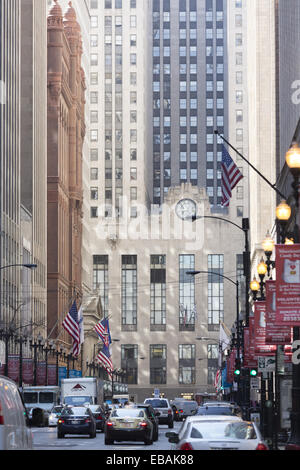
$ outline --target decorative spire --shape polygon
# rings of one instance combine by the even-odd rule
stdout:
[[[52,6],[50,11],[49,12],[49,16],[51,16],[62,17],[63,15],[62,9],[58,3],[58,0],[53,0],[53,6]]]

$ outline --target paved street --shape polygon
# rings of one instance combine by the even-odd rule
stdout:
[[[182,423],[175,422],[173,430],[169,430],[168,425],[160,425],[159,430],[159,439],[150,446],[146,445],[142,442],[121,442],[109,446],[104,444],[104,434],[98,431],[95,439],[91,439],[87,436],[76,436],[68,435],[62,439],[57,439],[57,431],[55,427],[47,428],[32,428],[34,443],[34,450],[97,450],[101,450],[112,451],[116,450],[120,451],[127,450],[144,450],[149,451],[166,450],[170,450],[171,446],[164,434],[169,431],[175,431],[179,429]]]

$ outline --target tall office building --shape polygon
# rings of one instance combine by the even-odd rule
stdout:
[[[225,222],[211,219],[189,228],[194,244],[175,231],[181,226],[180,202],[183,198],[191,211],[196,206],[199,215],[221,215],[242,224],[242,217],[247,217],[246,191],[234,190],[229,210],[221,207],[221,141],[214,133],[215,127],[226,136],[230,129],[235,138],[241,124],[236,119],[241,102],[231,109],[228,103],[229,92],[239,97],[246,82],[241,83],[241,64],[235,64],[235,52],[241,52],[240,37],[229,36],[227,30],[228,14],[233,22],[241,13],[240,2],[177,0],[138,1],[134,0],[91,0],[90,144],[90,259],[94,287],[100,290],[105,315],[109,317],[113,343],[113,364],[126,370],[132,393],[141,399],[150,394],[155,386],[170,397],[213,390],[214,375],[218,365],[218,343],[220,321],[231,327],[236,318],[236,307],[230,284],[222,278],[222,274],[241,281],[241,254],[244,248],[244,233]],[[192,280],[184,272],[190,269],[210,270],[221,274]],[[230,53],[234,68],[231,72],[234,82],[229,83],[228,66]],[[235,34],[240,34],[244,25],[237,21]],[[247,188],[247,177],[238,186]],[[247,132],[243,144],[247,145]]]

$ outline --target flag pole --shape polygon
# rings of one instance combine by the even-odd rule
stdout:
[[[220,134],[218,130],[215,130],[214,133],[220,137],[224,142],[228,144],[228,146],[236,152],[252,169],[257,172],[260,177],[274,190],[282,197],[280,198],[287,199],[285,195],[277,188],[276,188],[275,184],[273,184],[256,168],[234,147]]]

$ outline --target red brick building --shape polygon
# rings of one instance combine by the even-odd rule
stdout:
[[[47,182],[48,266],[48,333],[53,339],[58,338],[70,344],[70,338],[62,329],[62,321],[71,305],[73,299],[78,296],[80,304],[81,288],[81,257],[82,235],[82,200],[83,196],[82,181],[82,149],[85,132],[84,110],[85,106],[85,76],[81,65],[82,51],[81,30],[76,18],[76,13],[70,1],[69,7],[64,16],[58,0],[55,0],[48,16],[48,133]]]

